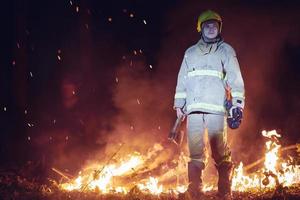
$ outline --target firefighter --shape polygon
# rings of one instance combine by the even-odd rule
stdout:
[[[207,10],[198,17],[197,30],[200,34],[200,39],[197,43],[186,50],[179,72],[174,100],[174,109],[176,109],[177,117],[186,116],[187,120],[187,136],[190,158],[188,165],[188,171],[189,185],[186,193],[193,199],[199,199],[203,195],[202,190],[202,172],[207,164],[207,150],[204,138],[204,133],[207,132],[208,138],[211,148],[212,154],[218,173],[218,194],[221,199],[231,199],[231,177],[233,166],[231,159],[231,153],[227,144],[227,125],[232,129],[238,128],[241,123],[243,112],[245,96],[244,95],[244,84],[236,54],[233,48],[221,38],[222,22],[220,15],[213,11]]]

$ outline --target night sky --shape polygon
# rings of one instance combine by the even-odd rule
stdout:
[[[176,115],[172,108],[178,70],[185,50],[200,39],[196,29],[197,16],[208,8],[216,11],[223,17],[222,37],[236,50],[246,87],[246,99],[245,116],[241,128],[230,132],[232,151],[235,160],[253,161],[261,155],[264,141],[261,135],[262,130],[277,130],[282,136],[282,144],[287,145],[299,142],[300,121],[300,5],[295,1],[233,1],[229,3],[213,1],[186,1],[180,0],[150,1],[134,0],[88,1],[65,0],[39,1],[20,0],[2,4],[2,12],[0,69],[0,128],[1,132],[0,147],[1,167],[23,166],[27,161],[43,162],[44,168],[55,166],[62,167],[77,171],[87,160],[100,159],[112,153],[118,144],[125,143],[125,151],[141,151],[157,142],[169,147],[166,139]]]

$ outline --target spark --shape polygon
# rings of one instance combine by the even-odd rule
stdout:
[[[151,64],[149,65],[150,69],[153,69],[153,66]]]
[[[139,99],[137,99],[137,103],[140,105],[141,104]]]
[[[27,110],[25,108],[24,112],[25,116],[27,114]]]
[[[133,18],[134,16],[134,14],[132,13],[130,13],[130,17]]]
[[[16,61],[14,59],[12,62],[13,67],[14,66],[16,65]]]
[[[73,3],[72,0],[69,1],[72,7]]]
[[[20,49],[20,45],[21,44],[17,43],[17,48]]]
[[[28,135],[27,140],[30,141],[31,139],[30,135],[29,137]]]
[[[57,55],[58,60],[61,61],[61,56],[59,55]]]
[[[78,14],[79,10],[79,6],[76,6],[76,11]]]
[[[119,81],[118,77],[115,78],[116,83],[120,82]]]
[[[30,76],[33,77],[33,73],[31,72],[30,71]]]
[[[5,111],[7,111],[7,108],[5,107],[2,109]]]
[[[110,16],[108,19],[109,22],[112,22],[112,18]]]
[[[84,123],[82,119],[79,120],[80,124],[84,125]]]
[[[143,20],[143,22],[146,26],[147,23],[146,20]]]
[[[27,123],[28,126],[30,127],[34,127],[34,124]]]
[[[133,51],[134,55],[137,55],[137,51],[135,50]]]

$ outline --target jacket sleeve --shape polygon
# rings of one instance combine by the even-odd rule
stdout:
[[[245,95],[244,82],[241,73],[239,64],[237,59],[236,54],[233,48],[229,46],[227,49],[226,54],[224,66],[225,72],[226,73],[225,80],[227,85],[230,89],[232,98],[232,104],[239,107],[244,108],[245,102]]]
[[[184,56],[180,69],[178,75],[176,90],[174,98],[174,104],[173,108],[176,109],[176,108],[180,108],[184,109],[186,102],[186,87],[187,71],[186,56]]]

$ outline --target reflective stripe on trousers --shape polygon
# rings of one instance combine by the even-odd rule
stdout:
[[[207,143],[204,136],[206,135],[205,132],[207,132],[208,138],[211,148],[212,154],[212,158],[215,160],[216,164],[220,163],[224,161],[231,161],[230,153],[229,149],[227,145],[227,129],[226,118],[222,115],[211,114],[203,113],[194,113],[187,116],[187,131],[188,143],[190,155],[191,160],[202,162],[207,165],[208,154],[207,151]]]

